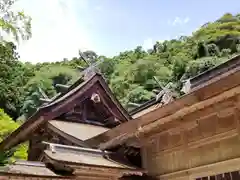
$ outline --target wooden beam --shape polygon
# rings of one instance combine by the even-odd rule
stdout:
[[[130,102],[127,104],[129,105],[137,107],[140,107],[141,105],[141,104]]]
[[[113,116],[112,116],[108,118],[103,120],[105,124],[106,123],[110,123],[117,124],[115,123],[120,124],[121,123],[120,120],[119,120]]]
[[[43,103],[49,103],[53,100],[49,99],[40,98],[39,100]]]
[[[234,129],[223,133],[217,134],[213,136],[205,138],[199,140],[194,142],[188,143],[188,148],[191,149],[197,148],[205,145],[212,144],[216,142],[219,142],[223,140],[232,138],[238,135],[237,129]]]
[[[82,117],[83,121],[86,121],[87,119],[87,106],[85,102],[83,100],[83,106],[82,104],[83,108],[82,106],[83,110],[82,113]]]
[[[234,158],[236,159],[232,159],[215,163],[202,166],[194,168],[184,170],[172,173],[164,174],[158,176],[161,180],[178,179],[195,179],[200,177],[204,177],[214,175],[220,174],[228,172],[239,171],[240,169],[240,158]]]
[[[161,126],[174,121],[180,118],[181,119],[184,121],[184,117],[189,114],[200,110],[204,110],[206,108],[210,106],[221,102],[225,100],[236,96],[240,94],[240,86],[234,88],[219,95],[201,102],[195,104],[189,107],[186,107],[181,109],[175,113],[171,115],[158,120],[152,123],[142,127],[140,131],[139,129],[136,133],[138,136],[146,134],[154,130],[158,129],[159,132],[159,126]],[[177,125],[180,123],[178,122],[176,125]]]
[[[185,123],[182,125],[168,130],[168,132],[170,135],[174,135],[179,134],[183,131],[192,129],[198,126],[198,122],[197,121],[193,121],[191,122]]]
[[[123,118],[119,117],[124,115],[120,114],[118,113],[120,113],[118,108],[114,105],[113,106],[112,102],[103,90],[104,89],[100,89],[100,87],[97,92],[99,95],[101,99],[101,100],[108,110],[113,115],[118,119],[122,121],[123,121],[125,117],[121,117]]]
[[[125,135],[121,135],[117,137],[112,139],[111,142],[107,142],[100,145],[100,148],[108,148],[114,146],[122,144],[120,143],[124,143],[129,139],[135,138],[137,137],[139,138],[156,131],[156,132],[163,131],[169,128],[170,127],[175,127],[179,125],[184,122],[184,117],[189,114],[206,109],[206,108],[218,103],[222,102],[233,97],[240,95],[240,86],[238,86],[230,90],[226,91],[221,94],[214,97],[197,103],[192,105],[193,106],[188,106],[181,109],[171,115],[164,117],[144,126],[140,126],[137,130],[132,132]]]

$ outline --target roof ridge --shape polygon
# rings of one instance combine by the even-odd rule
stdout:
[[[22,160],[18,160],[16,161],[12,164],[9,165],[22,165],[27,166],[42,167],[46,167],[45,163],[37,161],[28,161]]]
[[[97,149],[89,148],[74,146],[60,144],[45,142],[44,140],[42,143],[47,145],[50,146],[60,149],[64,149],[73,150],[80,152],[87,152],[91,153],[104,155],[107,154],[111,154],[111,152],[103,150]]]

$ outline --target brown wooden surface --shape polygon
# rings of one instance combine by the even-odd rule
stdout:
[[[240,86],[234,88],[224,92],[218,95],[195,104],[194,105],[185,107],[168,116],[166,116],[162,118],[157,121],[152,122],[152,123],[141,127],[134,131],[131,128],[131,132],[125,134],[122,138],[117,140],[117,141],[112,140],[107,146],[103,144],[99,146],[101,147],[113,146],[121,143],[126,142],[126,140],[131,138],[133,137],[142,138],[150,136],[156,134],[160,132],[163,133],[164,131],[168,131],[172,128],[177,127],[183,123],[186,122],[191,122],[193,118],[194,119],[197,120],[209,115],[213,114],[220,109],[225,109],[217,116],[223,116],[220,114],[229,114],[228,110],[232,111],[231,110],[231,109],[236,103],[237,105],[240,94]],[[110,131],[109,132],[116,130],[117,128]],[[108,132],[102,135],[107,135]],[[122,133],[119,132],[121,136]],[[128,124],[127,122],[125,125]],[[130,127],[130,122],[129,125]]]
[[[218,162],[206,165],[200,166],[201,167],[191,168],[186,170],[174,172],[173,173],[165,174],[158,176],[159,179],[164,180],[184,180],[188,179],[191,180],[195,180],[199,178],[209,176],[213,176],[219,174],[227,173],[231,172],[238,171],[240,170],[240,158],[234,158],[234,159]]]
[[[72,85],[74,86],[69,88],[72,90],[60,96],[55,100],[51,103],[44,107],[40,108],[37,112],[15,131],[11,134],[3,141],[0,144],[0,149],[8,149],[22,142],[27,140],[36,129],[47,121],[52,119],[72,110],[75,106],[77,104],[85,100],[86,98],[91,97],[92,93],[95,93],[96,90],[101,91],[103,97],[106,103],[110,103],[108,107],[114,109],[114,115],[122,119],[118,119],[123,122],[129,120],[130,118],[128,114],[114,97],[101,76],[97,74],[88,80],[88,81],[78,85]]]
[[[239,109],[240,99],[238,87],[236,87],[213,98],[222,96],[224,97],[222,101],[212,101],[202,109],[180,117],[181,117],[179,123],[171,127],[164,124],[157,129],[153,131],[143,138],[144,142],[142,142],[144,147],[145,158],[144,162],[146,167],[150,174],[159,176],[164,179],[163,177],[170,177],[171,174],[183,172],[187,172],[191,169],[204,167],[210,164],[227,161],[240,157],[240,136],[239,131],[240,113]],[[224,173],[223,168],[216,166],[212,171],[212,173]],[[199,172],[195,172],[191,174],[191,177],[205,177],[200,175],[205,173],[199,170]],[[182,174],[171,179],[181,179],[183,179],[190,176]],[[240,170],[240,165],[236,166],[237,170]],[[226,166],[225,169],[230,168]]]
[[[149,125],[156,121],[159,122],[166,117],[176,112],[180,111],[184,108],[188,108],[193,105],[202,101],[205,101],[209,99],[226,91],[235,87],[240,84],[239,80],[240,76],[240,72],[238,71],[231,74],[228,73],[227,76],[222,76],[215,81],[211,81],[203,87],[189,94],[184,96],[181,98],[170,103],[169,104],[154,110],[139,117],[127,123],[122,124],[111,130],[97,137],[91,141],[96,141],[105,143],[109,140],[111,140],[117,144],[124,143],[119,140],[119,136],[124,136],[124,134],[129,134],[127,135],[133,134],[138,131],[139,128]],[[238,89],[234,90],[238,93]],[[116,138],[116,141],[113,141],[114,138]],[[173,122],[173,124],[175,123],[177,122]]]

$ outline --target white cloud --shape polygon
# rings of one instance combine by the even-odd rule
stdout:
[[[188,17],[182,18],[178,17],[174,17],[176,18],[172,21],[170,20],[169,19],[168,24],[174,26],[178,25],[182,25],[187,24],[190,20],[190,18]]]
[[[189,16],[188,18],[187,16],[184,20],[184,22],[185,24],[189,22],[190,20]]]
[[[54,61],[62,60],[64,58],[70,58],[77,55],[79,48],[84,49],[95,49],[91,43],[88,32],[78,21],[77,16],[77,11],[86,8],[87,4],[86,0],[24,0],[20,0],[15,4],[15,8],[24,10],[24,12],[32,17],[32,31],[33,37],[28,41],[22,42],[19,47],[19,52],[22,59],[20,60],[33,62]]]
[[[144,40],[143,45],[144,46],[142,46],[144,50],[148,50],[153,48],[154,43],[152,39],[153,38],[148,38]]]

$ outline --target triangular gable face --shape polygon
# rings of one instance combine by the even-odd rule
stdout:
[[[127,120],[125,116],[118,111],[118,107],[114,109],[114,105],[110,100],[109,102],[109,97],[104,94],[106,92],[102,92],[98,90],[94,91],[94,89],[97,89],[99,85],[97,84],[96,86],[89,90],[93,93],[87,92],[81,96],[85,97],[84,98],[81,102],[81,98],[79,98],[79,101],[74,104],[74,106],[70,104],[66,106],[70,106],[73,108],[71,109],[66,111],[56,118],[59,119],[67,121],[78,122],[100,126],[102,126],[110,128],[114,127]]]
[[[87,140],[92,138],[109,130],[109,128],[106,128],[102,126],[97,126],[95,125],[76,122],[67,121],[59,120],[49,120],[49,121],[36,131],[34,133],[29,141],[29,145],[28,160],[33,161],[40,160],[42,159],[44,146],[42,145],[42,141],[47,141],[53,143],[57,143],[67,145],[71,145],[83,147],[87,148],[91,148],[92,146],[88,143],[86,142]]]
[[[96,74],[89,79],[89,80],[82,83],[77,82],[72,86],[63,94],[62,94],[53,101],[46,106],[42,107],[19,128],[7,137],[0,145],[0,149],[8,149],[18,144],[31,138],[31,134],[40,128],[43,128],[49,120],[55,119],[59,119],[63,121],[79,123],[90,124],[107,128],[111,128],[129,120],[131,118],[128,114],[120,104],[114,97],[111,91],[104,80],[99,74]]]
[[[53,117],[50,119],[61,119],[69,121],[74,121],[102,126],[109,127],[114,127],[122,123],[127,121],[131,118],[128,114],[120,104],[114,97],[111,91],[101,76],[97,74],[97,75],[93,76],[89,81],[84,83],[69,91],[65,94],[58,98],[52,103],[45,107],[49,113],[48,112],[48,116]]]

